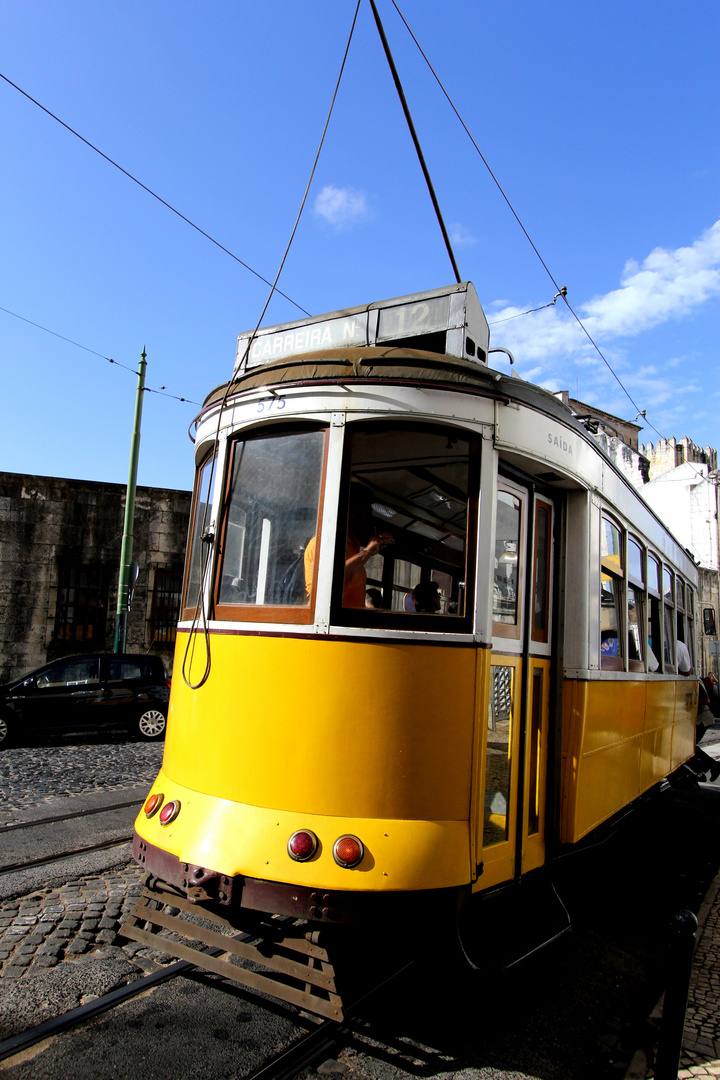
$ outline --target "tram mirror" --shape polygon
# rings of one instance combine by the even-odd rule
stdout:
[[[704,633],[709,636],[713,636],[716,635],[716,625],[714,608],[708,607],[703,608],[703,621]]]

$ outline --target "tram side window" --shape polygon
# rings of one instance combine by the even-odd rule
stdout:
[[[538,499],[535,510],[535,534],[533,608],[532,641],[547,642],[549,631],[549,590],[551,567],[550,568],[552,510],[550,505]]]
[[[388,626],[387,617],[412,616],[412,624],[418,624],[421,616],[446,616],[440,629],[465,629],[468,564],[467,554],[471,547],[470,533],[474,534],[477,500],[471,492],[477,483],[479,451],[476,441],[453,429],[434,426],[369,423],[349,426],[344,471],[347,512],[345,529],[339,530],[333,604],[343,610],[342,620]]]
[[[688,650],[692,668],[695,669],[694,646],[694,636],[690,612],[692,592],[690,587],[677,575],[676,582],[676,619],[677,641],[684,643]],[[678,663],[680,668],[680,659]]]
[[[695,612],[693,591],[690,585],[686,585],[686,624],[687,630],[686,643],[689,650],[693,666],[693,670],[697,671],[695,652]]]
[[[221,618],[261,618],[258,608],[285,607],[308,609],[309,593],[305,586],[304,553],[317,534],[325,435],[324,429],[287,431],[237,440],[232,449],[231,468],[222,525],[215,613]]]
[[[674,573],[665,565],[663,571],[663,600],[664,622],[664,648],[663,657],[665,670],[674,670],[675,666],[674,621]]]
[[[620,670],[624,667],[623,626],[624,561],[623,557],[624,535],[619,526],[608,518],[603,516],[601,535],[601,580],[600,603],[601,639],[601,667]]]
[[[520,499],[509,492],[499,490],[497,499],[494,581],[493,586],[493,622],[514,626],[518,626],[520,610],[518,593],[522,503]]]
[[[648,554],[647,566],[648,576],[648,598],[649,602],[648,625],[648,671],[656,672],[661,670],[660,662],[662,654],[661,605],[661,570],[659,561],[655,556]]]
[[[485,847],[507,840],[509,835],[508,811],[510,802],[512,767],[512,733],[515,705],[515,668],[508,666],[493,666],[491,668],[491,691],[487,722],[488,729],[485,774],[485,803],[483,841]]]
[[[644,550],[640,543],[629,536],[627,543],[628,579],[628,595],[627,600],[628,622],[628,655],[630,670],[644,670],[645,613],[645,593]]]
[[[210,487],[214,474],[215,457],[211,454],[202,463],[197,471],[193,503],[190,522],[185,591],[183,603],[183,619],[194,618],[198,611],[202,582],[205,576],[207,558],[211,555],[212,549],[210,545],[203,544],[202,537],[211,524],[211,492]]]

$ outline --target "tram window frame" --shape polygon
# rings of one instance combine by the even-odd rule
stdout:
[[[196,469],[189,522],[180,617],[182,621],[194,620],[200,614],[202,593],[205,587],[208,568],[207,563],[202,569],[197,587],[197,597],[193,603],[189,603],[189,592],[193,584],[192,575],[195,564],[194,555],[198,553],[202,565],[203,546],[201,534],[197,525],[208,527],[212,521],[212,504],[215,470],[218,461],[217,448],[212,448],[201,460]],[[209,467],[206,502],[200,503],[201,489],[204,481],[205,471]],[[201,522],[197,521],[200,505],[210,507],[208,518]],[[212,561],[212,546],[206,548]]]
[[[600,580],[598,617],[600,621],[600,636],[601,640],[600,663],[601,669],[621,671],[625,669],[625,660],[627,653],[627,609],[626,570],[627,561],[626,550],[626,530],[619,521],[603,510],[600,516],[601,539],[600,548]],[[602,652],[602,641],[603,579],[604,575],[613,586],[608,595],[612,595],[614,600],[612,607],[615,613],[616,626],[608,629],[616,629],[617,653],[611,654]],[[603,555],[603,539],[606,535],[606,525],[616,530],[619,538],[619,552]]]
[[[480,498],[480,462],[482,441],[477,432],[454,425],[402,418],[388,420],[358,420],[346,425],[343,452],[337,520],[338,524],[333,569],[330,621],[332,625],[397,630],[432,631],[443,634],[471,634],[474,625],[475,568]],[[440,435],[446,439],[464,439],[468,446],[466,518],[464,569],[457,583],[464,595],[464,614],[422,613],[410,610],[343,606],[344,579],[347,528],[352,478],[352,450],[354,437],[359,434],[402,431]],[[433,573],[443,569],[432,556],[424,555],[415,565],[421,566],[420,582],[433,581]],[[392,570],[395,560],[384,558],[381,591],[386,602],[394,590]],[[368,587],[376,587],[377,576],[367,570]],[[370,568],[374,558],[364,564]]]
[[[648,582],[647,586],[648,600],[648,633],[646,637],[647,647],[648,671],[652,674],[661,674],[663,670],[663,658],[664,654],[663,637],[663,623],[661,618],[662,598],[661,588],[662,578],[662,563],[659,557],[648,550],[646,564]],[[651,563],[655,569],[655,575],[651,574]],[[654,588],[651,582],[653,576],[655,583]],[[651,665],[654,657],[655,667]]]
[[[535,523],[533,545],[532,618],[531,641],[547,644],[549,639],[552,605],[553,569],[552,564],[554,517],[554,505],[549,499],[536,495],[534,518]],[[538,553],[540,534],[538,523],[543,512],[547,514],[546,550],[544,564],[544,579],[540,579],[538,573],[539,564]],[[544,581],[544,603],[539,602],[539,580]],[[542,612],[542,619],[539,625],[537,620],[538,612]]]
[[[495,591],[498,567],[496,564],[493,573],[492,622],[492,636],[509,640],[520,641],[522,636],[525,604],[525,590],[528,586],[526,561],[527,557],[528,500],[529,492],[503,479],[499,479],[496,495],[495,509],[496,532],[494,558],[495,563],[499,563],[503,555],[498,560],[497,549],[497,531],[498,505],[501,495],[507,496],[518,504],[518,523],[516,549],[516,571],[515,576],[516,586],[514,621],[507,621],[496,618]],[[533,556],[533,591],[535,584],[535,561]],[[512,549],[506,553],[512,556]],[[537,641],[542,639],[533,638]]]
[[[314,561],[312,583],[309,597],[301,604],[264,603],[260,604],[249,602],[229,603],[221,599],[223,576],[223,561],[227,545],[227,534],[232,498],[232,491],[238,447],[270,439],[313,433],[323,434],[323,445],[318,480],[318,503],[314,534],[316,548],[320,545],[329,441],[329,426],[323,423],[278,423],[268,427],[237,432],[228,445],[222,504],[217,532],[218,538],[213,575],[212,604],[212,618],[222,621],[307,625],[313,622],[317,587],[317,560]],[[291,564],[304,556],[304,549]],[[298,571],[304,575],[304,562]]]
[[[676,632],[675,613],[675,572],[672,567],[662,564],[662,596],[663,618],[663,667],[666,672],[676,672],[676,653],[675,636]]]
[[[688,639],[686,643],[690,652],[693,667],[693,671],[697,671],[696,660],[696,638],[695,605],[694,590],[690,583],[685,582],[686,608],[686,622],[688,634]]]
[[[688,649],[692,665],[693,671],[695,670],[695,651],[693,641],[692,623],[689,617],[687,600],[691,591],[690,585],[682,578],[680,574],[676,574],[676,641],[682,641]]]
[[[646,651],[646,593],[645,589],[646,567],[646,548],[638,536],[628,534],[626,543],[627,585],[627,603],[626,607],[628,640],[627,644],[628,656],[628,670],[633,671],[645,671]],[[640,652],[639,658],[631,656],[633,641],[631,628],[634,624],[638,629],[636,651]],[[631,549],[635,549],[640,557],[639,574],[635,560],[631,559]],[[634,598],[635,618],[631,621],[631,593]]]

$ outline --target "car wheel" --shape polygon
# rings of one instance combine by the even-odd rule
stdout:
[[[3,749],[10,745],[11,737],[11,728],[10,721],[7,715],[3,714],[0,714],[0,749]]]
[[[164,737],[167,722],[165,714],[160,710],[154,707],[149,707],[140,713],[135,725],[135,733],[138,738],[147,741],[156,741]]]

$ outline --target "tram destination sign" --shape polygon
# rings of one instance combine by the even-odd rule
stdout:
[[[255,336],[248,332],[239,334],[235,373],[285,358],[319,350],[353,346],[390,345],[394,342],[410,345],[417,338],[417,346],[486,362],[489,333],[485,317],[472,284],[465,283],[434,291],[396,298],[298,321],[260,329]]]

